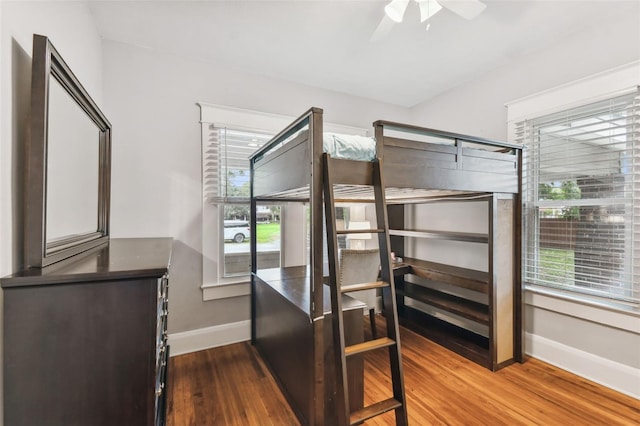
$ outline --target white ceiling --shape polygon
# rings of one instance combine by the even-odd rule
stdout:
[[[638,0],[567,0],[483,0],[488,8],[475,19],[469,22],[446,9],[431,18],[430,31],[425,31],[426,24],[420,24],[418,6],[411,1],[402,24],[396,24],[385,38],[374,43],[369,40],[384,15],[383,7],[388,1],[367,0],[355,1],[306,1],[302,0],[274,1],[211,0],[187,1],[146,0],[142,1],[91,1],[90,7],[103,38],[180,56],[209,62],[236,70],[254,73],[407,107],[413,106],[530,52],[549,45],[558,39],[626,13],[639,13]]]

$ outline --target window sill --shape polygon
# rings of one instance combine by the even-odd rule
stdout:
[[[232,282],[203,284],[201,287],[203,296],[203,301],[215,300],[236,297],[245,296],[250,294],[250,280],[249,276],[238,277],[240,281]]]
[[[600,302],[577,295],[533,285],[525,285],[524,303],[534,307],[557,312],[563,314],[636,333],[640,330],[640,307],[612,301],[604,301]]]

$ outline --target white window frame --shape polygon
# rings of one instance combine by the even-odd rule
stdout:
[[[214,217],[209,216],[205,207],[203,189],[201,186],[202,205],[202,235],[203,281],[201,285],[203,301],[250,295],[250,275],[223,277],[221,258],[224,249],[221,235],[220,216],[217,210]],[[207,126],[212,124],[216,127],[226,127],[230,129],[276,134],[291,123],[295,117],[218,105],[204,102],[196,102],[200,109],[201,143],[202,147],[209,133]],[[324,131],[366,136],[368,131],[362,128],[333,124],[324,122]],[[283,211],[282,223],[286,221],[285,212]],[[288,246],[283,241],[282,250]],[[214,259],[210,263],[207,259]]]
[[[507,103],[508,138],[511,143],[516,141],[516,123],[528,118],[539,117],[622,95],[637,90],[640,85],[640,60],[551,89],[516,100]],[[614,302],[598,301],[576,293],[528,284],[523,282],[525,293],[525,303],[538,307],[624,329],[633,330],[640,322],[640,311],[637,307],[622,303]]]
[[[249,276],[223,277],[223,267],[221,257],[223,250],[223,239],[221,235],[219,208],[214,209],[206,208],[203,196],[202,217],[202,230],[203,282],[201,286],[203,293],[203,300],[208,300],[247,295],[250,293]],[[208,136],[209,132],[204,124],[212,124],[217,127],[225,127],[233,129],[275,134],[290,123],[293,119],[292,117],[247,110],[206,103],[198,102],[200,109],[201,138],[203,142]],[[210,239],[205,238],[205,235],[211,235]]]

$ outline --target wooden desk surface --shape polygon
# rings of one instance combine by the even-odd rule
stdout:
[[[305,313],[310,314],[310,268],[307,266],[294,266],[296,267],[276,268],[259,270],[254,274],[260,280],[268,284],[281,295]],[[366,308],[366,304],[343,294],[342,303],[343,311]],[[331,314],[330,289],[327,285],[323,285],[323,306],[324,314]]]

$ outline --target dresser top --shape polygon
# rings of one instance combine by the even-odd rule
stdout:
[[[105,280],[145,278],[159,278],[168,272],[171,254],[172,238],[118,238],[110,240],[109,245],[104,245],[43,268],[32,268],[20,271],[0,279],[2,288]]]

